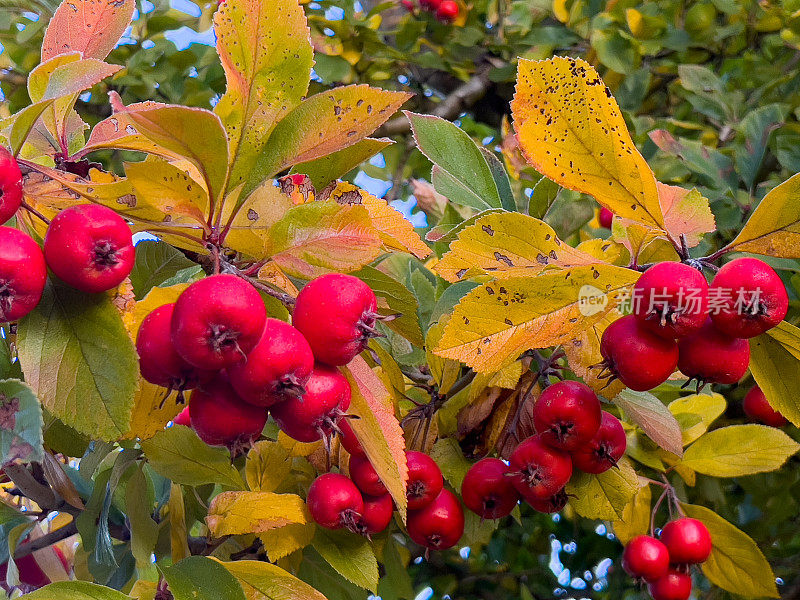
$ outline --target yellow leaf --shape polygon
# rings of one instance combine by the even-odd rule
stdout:
[[[695,441],[706,432],[711,424],[725,411],[727,404],[724,397],[717,393],[707,394],[695,394],[679,398],[668,405],[669,409],[681,425],[683,446],[685,446]]]
[[[245,468],[246,481],[251,491],[275,492],[284,481],[291,474],[292,463],[288,450],[276,441],[264,440],[255,443],[248,453]]]
[[[677,261],[679,258],[672,244],[663,239],[663,232],[643,225],[628,219],[615,219],[612,225],[612,237],[626,248],[633,259],[633,265],[646,264],[652,262]]]
[[[218,538],[222,536],[253,533],[258,534],[290,524],[305,524],[308,520],[304,501],[299,496],[292,494],[277,494],[269,492],[232,491],[222,493],[216,496],[210,505],[206,523],[212,535]]]
[[[270,244],[270,230],[289,210],[292,206],[291,200],[270,180],[253,192],[239,210],[232,222],[231,228],[225,239],[225,244],[229,247],[248,256],[259,259],[263,257]],[[226,222],[229,217],[230,212],[234,207],[234,203],[229,201],[225,206],[223,218]]]
[[[615,534],[622,544],[627,544],[630,540],[639,535],[647,534],[650,525],[651,509],[651,491],[647,482],[639,478],[639,488],[633,498],[624,508],[620,519],[613,522],[613,528]]]
[[[635,471],[627,459],[623,458],[618,464],[618,468],[613,468],[599,475],[593,475],[577,472],[573,476],[566,488],[566,492],[575,497],[570,497],[569,504],[578,514],[584,517],[594,519],[618,520],[623,517],[625,507],[632,501],[639,488],[639,481]]]
[[[555,17],[562,23],[568,23],[570,16],[568,8],[566,6],[568,0],[553,0],[553,12]]]
[[[573,338],[575,334],[600,320],[618,304],[624,293],[628,292],[640,275],[636,271],[609,265],[589,265],[551,273],[546,272],[534,278],[512,278],[486,284],[473,290],[463,298],[457,306],[441,340],[433,351],[441,357],[462,361],[479,372],[489,373],[498,371],[512,362],[524,351],[533,348],[544,348],[563,343]],[[585,301],[588,295],[598,299],[596,304],[587,305]]]
[[[278,436],[278,443],[285,448],[292,457],[308,457],[318,450],[322,445],[321,441],[309,443],[298,442],[281,431]]]
[[[520,145],[527,159],[537,170],[563,187],[590,194],[617,215],[662,229],[664,221],[659,204],[655,176],[633,143],[619,108],[610,91],[593,67],[583,60],[555,56],[551,60],[535,61],[520,59],[519,63],[516,93],[511,105]]]
[[[743,252],[749,252],[783,258],[800,258],[800,204],[796,201],[800,193],[800,174],[797,174],[771,190],[761,201],[741,231],[728,247]]]
[[[599,261],[626,267],[629,261],[629,254],[623,245],[610,239],[602,239],[594,238],[583,241],[576,246],[576,250],[594,257]]]
[[[158,210],[160,222],[181,217],[191,219],[203,226],[208,215],[209,207],[208,192],[190,177],[189,173],[181,170],[164,160],[156,157],[152,157],[147,160],[136,163],[126,163],[125,168],[128,181],[136,195],[136,205],[139,210],[151,208]]]
[[[330,199],[342,205],[362,205],[367,211],[374,227],[378,230],[381,240],[386,248],[399,251],[412,253],[418,258],[423,259],[431,254],[430,248],[424,243],[411,224],[401,213],[392,207],[383,199],[375,196],[362,189],[347,182],[339,182],[329,195],[320,193],[319,200]]]
[[[600,363],[603,359],[600,350],[600,344],[604,330],[620,316],[615,312],[610,312],[591,325],[575,330],[570,338],[562,343],[571,370],[596,392],[610,398],[614,397],[626,387],[618,380],[599,379],[600,369],[591,367]]]
[[[444,359],[433,353],[432,349],[438,345],[444,332],[445,326],[450,320],[450,315],[443,315],[438,322],[430,326],[425,341],[425,348],[427,363],[431,371],[431,375],[437,383],[442,394],[446,394],[458,378],[461,370],[461,363],[457,360]]]
[[[349,411],[360,418],[349,420],[352,429],[382,481],[393,498],[398,511],[405,522],[406,512],[406,485],[408,477],[403,431],[395,415],[392,397],[380,379],[359,355],[344,370],[352,388],[352,401]]]
[[[480,218],[473,224],[462,230],[448,251],[436,265],[435,270],[442,277],[450,282],[485,274],[502,279],[536,274],[551,266],[564,267],[601,263],[598,259],[573,248],[559,240],[554,230],[543,221],[518,213],[501,212],[489,214]]]
[[[665,222],[665,229],[674,240],[679,240],[681,236],[685,234],[689,247],[695,247],[700,241],[702,234],[716,231],[716,222],[707,198],[703,197],[697,189],[687,190],[683,188],[658,183],[659,199]]]
[[[682,464],[698,472],[716,477],[734,477],[778,470],[786,460],[800,449],[800,445],[781,430],[768,426],[753,424],[729,426],[712,431],[703,435],[686,450]]]
[[[188,546],[188,534],[185,516],[185,509],[182,486],[175,483],[171,483],[168,505],[170,534],[171,554],[171,559],[177,562],[191,555]]]
[[[686,504],[681,504],[683,510],[688,517],[698,519],[706,525],[712,538],[712,551],[710,557],[702,566],[703,573],[713,584],[738,596],[779,598],[779,594],[776,587],[774,572],[761,551],[753,540],[743,532],[709,509],[701,506]]]
[[[756,382],[764,393],[768,403],[796,426],[800,426],[800,364],[800,329],[784,321],[766,333],[750,340],[751,358],[750,369]]]
[[[297,297],[299,293],[298,289],[291,280],[280,268],[275,262],[269,262],[259,270],[258,275],[259,280],[269,284],[293,297]]]
[[[308,584],[281,568],[263,561],[241,560],[232,562],[220,562],[240,583],[248,600],[326,600],[324,595]]]
[[[283,527],[264,532],[258,535],[271,562],[277,561],[309,545],[313,538],[317,527],[309,517],[309,522],[305,524],[290,524]]]

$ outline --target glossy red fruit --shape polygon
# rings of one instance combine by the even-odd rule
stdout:
[[[347,452],[353,456],[360,455],[365,455],[365,451],[356,437],[348,420],[344,419],[339,421],[338,425],[339,429],[338,433],[340,442]]]
[[[232,386],[243,399],[255,405],[267,407],[286,399],[290,396],[302,396],[314,366],[314,358],[310,347],[304,337],[296,328],[278,319],[268,318],[260,340],[253,350],[247,355],[247,360],[228,368],[228,373]]]
[[[537,499],[531,498],[526,500],[533,509],[539,512],[547,514],[555,513],[559,512],[566,506],[568,499],[566,492],[562,489],[553,495],[543,499]]]
[[[248,404],[238,397],[224,375],[220,374],[215,379],[192,392],[189,404],[191,426],[206,444],[232,447],[245,445],[259,437],[267,421],[267,413],[265,409]]]
[[[512,453],[509,461],[512,474],[510,478],[513,486],[525,500],[543,500],[553,496],[565,486],[572,474],[572,462],[568,453],[551,447],[544,443],[538,434],[524,440]]]
[[[189,363],[201,369],[218,370],[244,361],[260,340],[267,316],[265,306],[258,291],[246,281],[234,275],[222,274],[208,277],[192,283],[178,298],[173,314],[171,329],[172,340],[178,353]]]
[[[436,498],[421,509],[410,510],[408,514],[407,525],[408,534],[414,542],[431,550],[444,550],[457,544],[464,531],[464,513],[458,498],[447,489],[442,489]]]
[[[640,535],[629,541],[624,550],[622,558],[622,565],[625,571],[632,577],[645,580],[651,582],[666,576],[669,570],[670,558],[667,547],[660,541],[650,536]]]
[[[293,314],[293,324],[306,337],[317,361],[334,366],[338,366],[346,364],[366,348],[370,338],[378,334],[375,328],[377,319],[375,294],[362,280],[350,275],[334,273],[321,276],[308,283],[298,295]]]
[[[173,424],[177,425],[181,425],[191,427],[191,420],[189,407],[187,406],[172,420]]]
[[[466,474],[463,480],[461,492],[463,501],[466,507],[484,519],[496,519],[509,515],[518,502],[519,494],[513,486],[508,475],[510,469],[502,460],[495,458],[484,458],[473,465]]]
[[[460,10],[458,4],[453,0],[442,0],[439,6],[436,10],[436,15],[437,19],[445,23],[449,23],[453,21],[458,17]]]
[[[410,451],[406,453],[408,469],[407,498],[409,510],[418,510],[430,504],[439,494],[443,487],[443,476],[438,465],[431,457],[424,453],[415,451]]]
[[[743,409],[745,413],[751,420],[773,427],[782,427],[788,424],[788,420],[780,413],[772,408],[768,402],[763,392],[759,386],[754,386],[745,396],[743,400]]]
[[[11,153],[4,147],[0,147],[0,226],[10,219],[20,207],[23,199],[23,191],[22,176],[17,162]]]
[[[377,497],[364,495],[363,497],[364,507],[360,518],[357,525],[358,533],[368,536],[379,533],[385,530],[391,522],[393,514],[394,506],[392,498],[390,494],[386,493]]]
[[[346,528],[358,532],[358,523],[364,510],[364,504],[362,495],[350,479],[343,475],[336,473],[328,473],[320,476],[311,484],[307,497],[307,505],[310,513],[315,522],[321,526],[330,529]]]
[[[349,469],[350,477],[362,493],[371,496],[381,496],[387,493],[387,490],[370,461],[364,455],[356,455],[351,457],[349,464]]]
[[[720,331],[711,320],[707,319],[703,327],[696,333],[679,340],[679,355],[678,366],[681,372],[691,379],[695,379],[702,385],[708,383],[732,384],[739,381],[745,374],[749,365],[750,357],[750,350],[748,340],[739,338],[733,338]]]
[[[135,249],[133,245],[131,231],[125,220],[112,210],[102,205],[89,204],[70,207],[57,214],[50,223],[44,241],[44,252],[47,263],[51,270],[68,285],[88,293],[100,293],[117,287],[130,274],[135,262]]]
[[[213,372],[199,370],[188,363],[175,350],[170,334],[174,304],[166,304],[151,311],[142,322],[137,335],[136,345],[142,377],[152,384],[181,392],[196,388],[201,381],[209,381],[213,376]]]
[[[683,337],[699,330],[708,317],[708,284],[702,273],[689,265],[677,262],[661,262],[651,267],[644,272],[635,285],[633,295],[633,310],[640,322],[657,335],[670,339]]]
[[[271,407],[271,414],[282,431],[297,441],[309,443],[322,439],[329,439],[337,428],[350,404],[351,394],[349,382],[336,368],[317,363],[305,385],[306,393],[301,397],[291,397]]]
[[[533,419],[535,428],[543,441],[556,448],[569,451],[578,447],[592,439],[600,426],[601,418],[601,406],[596,394],[586,385],[580,382],[567,380],[558,382],[547,387],[533,406]]]
[[[611,229],[614,215],[612,211],[602,206],[599,212],[598,220],[601,227],[607,229]]]
[[[637,391],[643,391],[653,389],[668,379],[675,370],[678,360],[678,347],[674,340],[665,339],[654,334],[641,324],[634,315],[627,315],[610,324],[603,333],[601,340],[600,351],[604,360],[602,364],[609,372],[605,375],[615,377],[628,387]]]
[[[414,2],[411,0],[401,0],[402,5],[408,12],[412,13],[414,12],[416,7],[415,6]]]
[[[653,600],[686,600],[690,597],[692,588],[692,581],[690,575],[676,570],[671,570],[664,576],[650,583],[648,587],[648,590]]]
[[[627,444],[625,432],[622,425],[618,419],[610,413],[603,411],[601,425],[594,437],[572,453],[573,466],[586,473],[599,474],[604,472],[615,466],[625,453]]]
[[[718,329],[732,337],[745,338],[755,337],[774,327],[784,319],[788,310],[788,296],[784,285],[777,273],[766,262],[753,258],[738,258],[724,265],[715,276],[709,292],[712,300],[711,317]]]
[[[46,283],[47,271],[44,256],[41,249],[31,237],[14,228],[0,226],[0,323],[18,320],[32,311],[39,303]]]
[[[700,520],[684,517],[667,523],[662,530],[661,541],[668,549],[671,563],[676,564],[698,564],[704,562],[710,555],[713,547],[711,536],[706,526]]]

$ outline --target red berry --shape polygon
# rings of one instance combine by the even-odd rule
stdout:
[[[352,480],[363,494],[374,496],[381,496],[387,493],[387,489],[380,479],[376,471],[369,460],[363,455],[356,455],[351,457],[349,464],[349,473]]]
[[[566,506],[568,499],[566,492],[562,489],[551,496],[543,499],[538,499],[530,498],[527,501],[534,510],[546,514],[559,512]]]
[[[627,444],[625,432],[622,425],[618,419],[610,413],[603,411],[601,425],[594,437],[572,453],[573,466],[586,473],[599,474],[604,472],[616,465],[625,452]]]
[[[669,570],[670,558],[668,550],[662,542],[650,536],[640,535],[629,541],[624,550],[622,558],[622,565],[625,571],[634,578],[640,578],[651,582],[666,576]]]
[[[441,471],[437,464],[431,457],[424,453],[415,451],[406,452],[408,470],[407,497],[409,510],[418,510],[430,504],[441,492],[444,483]]]
[[[363,497],[364,507],[360,518],[357,525],[358,532],[368,537],[373,534],[379,533],[385,530],[391,522],[393,513],[394,506],[392,498],[390,494],[386,493],[376,497],[366,495]]]
[[[698,564],[703,562],[710,556],[712,549],[712,538],[706,526],[700,520],[684,517],[667,523],[661,531],[661,542],[668,548],[671,564]]]
[[[642,325],[634,315],[627,315],[617,320],[607,327],[602,336],[600,350],[604,361],[602,365],[608,369],[611,375],[617,378],[629,388],[639,391],[649,390],[656,387],[668,379],[675,369],[678,361],[678,347],[674,340],[670,340],[657,336]]]
[[[196,388],[201,381],[209,381],[213,376],[213,372],[198,370],[182,358],[175,349],[170,336],[171,321],[175,304],[166,304],[150,312],[141,323],[137,336],[136,344],[142,377],[152,384],[181,392]]]
[[[429,549],[442,550],[452,547],[458,542],[464,532],[464,513],[457,497],[447,489],[443,489],[434,500],[422,508],[408,512],[407,527],[409,535],[413,541]]]
[[[4,147],[0,147],[0,226],[10,219],[20,207],[23,199],[23,193],[22,176],[17,162],[11,153]]]
[[[696,333],[679,340],[679,357],[678,366],[681,372],[691,379],[696,379],[702,384],[709,383],[732,384],[738,382],[745,374],[749,365],[750,351],[748,340],[730,337],[719,330],[711,320],[707,319],[703,327]]]
[[[788,424],[787,419],[780,413],[772,408],[766,399],[765,395],[759,386],[754,386],[745,396],[743,402],[743,409],[745,413],[750,419],[772,427],[782,427]]]
[[[411,0],[401,0],[402,5],[408,12],[413,13],[415,9],[415,5],[413,1]]]
[[[171,327],[172,340],[178,353],[189,363],[199,368],[212,370],[234,365],[245,360],[261,338],[266,319],[266,309],[258,291],[246,281],[234,275],[224,274],[207,277],[193,283],[179,296],[174,310]]]
[[[358,523],[364,510],[364,502],[361,494],[352,481],[345,476],[337,473],[328,473],[320,476],[311,484],[307,497],[307,506],[314,521],[321,526],[330,529],[339,529],[344,527],[353,531],[358,531]]]
[[[513,486],[508,475],[510,469],[502,460],[495,458],[485,458],[472,465],[464,477],[461,490],[464,503],[466,507],[484,519],[497,519],[508,515],[518,503],[519,495]]]
[[[112,210],[102,205],[88,204],[67,208],[54,217],[49,226],[44,241],[44,253],[48,265],[57,276],[70,286],[88,293],[100,293],[117,287],[130,274],[135,262],[135,252],[130,228],[122,218]]]
[[[346,419],[341,419],[338,424],[339,428],[339,438],[341,444],[349,454],[353,456],[360,455],[365,455],[364,450],[354,433],[349,423]]]
[[[191,428],[191,420],[189,407],[187,406],[172,420],[173,424],[178,425],[183,425]]]
[[[614,213],[610,210],[604,207],[601,207],[598,217],[598,220],[601,227],[607,229],[611,229]]]
[[[293,314],[293,324],[306,337],[316,359],[320,362],[334,366],[345,365],[366,348],[370,338],[378,334],[375,328],[377,318],[375,293],[363,282],[354,276],[335,273],[321,276],[307,284],[298,296]]]
[[[0,226],[0,323],[18,320],[32,311],[39,303],[46,283],[47,271],[44,256],[41,249],[31,237],[14,228]]]
[[[246,444],[259,437],[267,421],[267,410],[247,403],[237,396],[224,375],[218,375],[215,379],[192,392],[189,405],[191,423],[198,436],[209,445],[218,445],[232,447]]]
[[[15,559],[15,563],[18,570],[18,575],[20,583],[28,587],[26,592],[43,587],[51,583],[51,580],[39,564],[33,554],[28,554],[20,558]],[[5,584],[6,580],[8,563],[4,561],[0,566],[0,580]]]
[[[246,361],[228,368],[231,383],[241,397],[252,404],[266,407],[292,396],[301,396],[305,391],[304,385],[308,381],[314,366],[314,358],[309,345],[301,333],[290,325],[277,319],[268,318],[260,340],[253,350],[248,354]]]
[[[349,382],[336,368],[317,364],[305,386],[306,392],[302,397],[291,397],[271,407],[271,413],[281,430],[295,440],[307,443],[329,438],[337,428],[351,402],[351,392]]]
[[[436,16],[438,20],[447,23],[451,22],[458,17],[460,10],[458,4],[453,0],[442,0],[439,6],[436,10]]]
[[[634,313],[643,324],[654,333],[662,337],[670,339],[679,338],[695,332],[700,329],[708,316],[708,284],[702,273],[689,265],[677,262],[661,262],[646,270],[636,283],[633,294]]]
[[[565,452],[551,447],[544,443],[539,435],[534,435],[523,441],[510,456],[511,483],[525,500],[542,500],[553,496],[565,486],[572,474],[572,462],[570,456]]]
[[[591,439],[600,427],[601,417],[600,403],[595,393],[585,384],[575,381],[560,381],[546,388],[533,406],[533,419],[535,428],[544,442],[556,448],[564,450],[573,450]]]
[[[437,10],[443,0],[419,0],[420,5],[423,9],[433,11]]]
[[[715,276],[709,292],[715,303],[711,312],[711,317],[718,328],[729,336],[741,338],[749,338],[757,336],[774,327],[784,319],[788,310],[788,296],[784,285],[777,273],[766,262],[753,258],[738,258],[724,265]]]
[[[690,575],[676,570],[671,570],[664,576],[650,583],[648,587],[648,591],[654,600],[686,600],[690,597],[692,588],[692,580]]]

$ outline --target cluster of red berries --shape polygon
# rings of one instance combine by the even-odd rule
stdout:
[[[345,427],[342,443],[351,455],[349,465],[350,478],[338,473],[327,473],[317,478],[308,489],[307,504],[312,517],[317,524],[330,529],[345,529],[367,536],[383,531],[391,521],[394,505],[391,497],[363,450],[352,435],[349,427]],[[405,454],[408,467],[407,498],[408,513],[407,530],[412,540],[429,550],[443,550],[454,546],[462,536],[464,529],[464,514],[457,497],[445,487],[442,473],[435,461],[425,453],[410,451]]]
[[[615,466],[626,450],[626,437],[620,421],[610,413],[602,411],[599,399],[587,385],[574,381],[561,381],[546,388],[533,407],[534,426],[537,433],[521,442],[511,455],[508,464],[497,458],[486,458],[473,465],[466,475],[462,487],[462,495],[466,506],[481,517],[495,519],[508,515],[521,497],[539,512],[551,513],[560,511],[568,501],[564,489],[575,468],[587,473],[600,474]]]
[[[193,389],[189,405],[189,421],[201,439],[211,445],[223,445],[232,448],[246,445],[261,434],[270,412],[285,434],[301,442],[327,441],[340,430],[352,397],[349,383],[337,367],[347,363],[364,350],[370,338],[376,335],[376,297],[370,288],[356,277],[340,274],[323,275],[307,284],[298,296],[293,314],[293,325],[267,316],[265,305],[257,289],[246,280],[233,274],[218,274],[192,283],[175,302],[155,309],[142,321],[137,338],[141,374],[148,382],[180,392]],[[185,414],[177,422],[186,423]]]
[[[739,381],[749,367],[750,351],[747,339],[762,334],[782,321],[788,311],[788,295],[780,278],[770,266],[760,260],[752,258],[740,258],[723,265],[709,286],[701,271],[685,263],[663,262],[650,267],[640,278],[634,288],[632,298],[633,314],[622,317],[610,325],[603,333],[600,350],[603,358],[601,377],[616,378],[631,389],[642,391],[654,388],[668,379],[676,369],[700,386],[708,383],[731,384]]]
[[[452,23],[458,16],[460,11],[458,3],[453,0],[419,0],[419,6],[422,10],[433,12],[438,20],[445,23]],[[402,5],[412,14],[417,10],[417,6],[414,0],[401,0]]]
[[[650,594],[654,600],[686,600],[691,596],[692,582],[690,571],[691,565],[700,564],[707,560],[712,550],[712,538],[706,526],[699,520],[683,517],[667,523],[662,530],[660,541],[654,537],[643,535],[634,538],[626,545],[622,559],[622,566],[628,574],[637,579],[647,583]]]
[[[117,287],[130,273],[135,263],[135,252],[130,228],[120,216],[110,209],[100,205],[89,204],[73,206],[62,211],[50,222],[44,241],[44,250],[28,235],[17,229],[0,225],[0,322],[16,321],[29,313],[39,304],[47,279],[47,268],[68,285],[87,293],[100,293]],[[0,224],[8,221],[23,204],[22,176],[17,162],[5,148],[0,148]]]

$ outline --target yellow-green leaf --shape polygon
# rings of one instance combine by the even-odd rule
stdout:
[[[527,159],[537,170],[563,187],[590,194],[616,214],[652,226],[663,228],[664,220],[659,204],[656,180],[650,168],[633,143],[619,108],[610,91],[593,67],[581,59],[555,57],[549,60],[537,61],[519,59],[516,93],[511,104],[515,127],[521,148]]]
[[[248,600],[326,600],[323,594],[280,567],[261,561],[242,560],[233,562],[225,562],[221,563],[229,572],[235,576],[242,586]]]
[[[591,265],[572,268],[528,278],[515,277],[486,284],[471,291],[457,305],[441,340],[433,351],[441,357],[462,361],[479,372],[490,373],[498,371],[512,362],[526,349],[550,347],[564,342],[601,319],[618,304],[623,294],[630,290],[640,275],[633,270],[609,265]],[[585,299],[590,296],[598,300],[589,306]]]
[[[633,499],[639,488],[639,480],[631,463],[624,457],[618,464],[618,468],[613,468],[599,475],[594,475],[576,472],[566,487],[566,492],[571,495],[569,503],[580,516],[593,519],[618,520],[623,518],[625,508]]]
[[[321,528],[317,528],[313,543],[314,548],[339,574],[352,583],[376,594],[379,576],[377,560],[370,543],[366,538],[354,535],[345,531],[334,531]]]
[[[130,597],[116,590],[103,586],[83,581],[63,581],[50,584],[38,590],[25,594],[26,600],[64,600],[68,598],[70,600],[130,600]]]
[[[288,450],[276,441],[268,440],[263,440],[254,444],[248,453],[245,468],[246,481],[251,491],[275,492],[291,472],[292,462]]]
[[[748,252],[784,258],[800,258],[800,204],[796,201],[800,192],[800,174],[797,174],[771,190],[761,201],[743,228],[728,246],[742,252]]]
[[[664,217],[665,229],[674,240],[679,240],[685,234],[688,247],[695,247],[700,241],[703,234],[715,231],[716,227],[716,222],[707,199],[696,189],[689,190],[675,186],[658,183],[659,200]]]
[[[209,513],[205,521],[213,537],[252,533],[257,534],[291,524],[304,524],[309,521],[304,501],[296,494],[277,494],[269,492],[233,491],[222,493],[216,496],[209,507]]]
[[[202,225],[208,216],[209,202],[208,193],[186,172],[160,158],[152,157],[150,159],[136,163],[126,163],[125,169],[128,180],[136,195],[136,216],[154,221],[175,220],[181,218],[193,220]],[[152,217],[145,212],[149,209],[154,209]]]
[[[365,139],[347,148],[308,162],[295,164],[291,172],[308,175],[317,190],[321,190],[330,183],[343,176],[388,146],[394,143],[390,138],[366,138]]]
[[[682,397],[675,400],[668,405],[669,410],[675,417],[681,427],[683,444],[685,446],[696,440],[705,433],[713,422],[725,411],[727,404],[724,397],[718,393],[702,393]]]
[[[757,598],[765,597],[778,598],[779,594],[775,582],[775,576],[770,565],[754,541],[746,534],[709,509],[701,506],[686,504],[681,504],[686,516],[700,520],[705,524],[711,535],[713,545],[711,555],[702,566],[703,573],[713,584],[738,596]]]
[[[768,426],[753,424],[729,426],[712,431],[702,436],[686,450],[682,464],[698,472],[716,477],[735,477],[776,470],[782,466],[786,460],[800,449],[800,445],[781,430]]]
[[[647,533],[650,525],[651,511],[651,492],[649,484],[640,478],[639,483],[640,487],[632,499],[623,509],[621,517],[613,522],[613,528],[615,534],[622,544],[626,544],[633,538]]]
[[[270,245],[271,228],[292,208],[292,203],[289,197],[270,181],[255,190],[240,208],[232,221],[232,225],[225,239],[225,244],[231,248],[255,259],[262,259]],[[232,202],[227,202],[223,215],[223,220],[227,221],[234,207]]]
[[[267,531],[258,535],[270,561],[275,562],[298,550],[304,548],[310,544],[314,537],[316,529],[316,526],[311,519],[307,524],[290,524],[280,528]]]
[[[751,360],[750,369],[756,382],[764,393],[768,403],[796,426],[800,426],[800,353],[800,329],[784,321],[766,333],[750,340]]]

